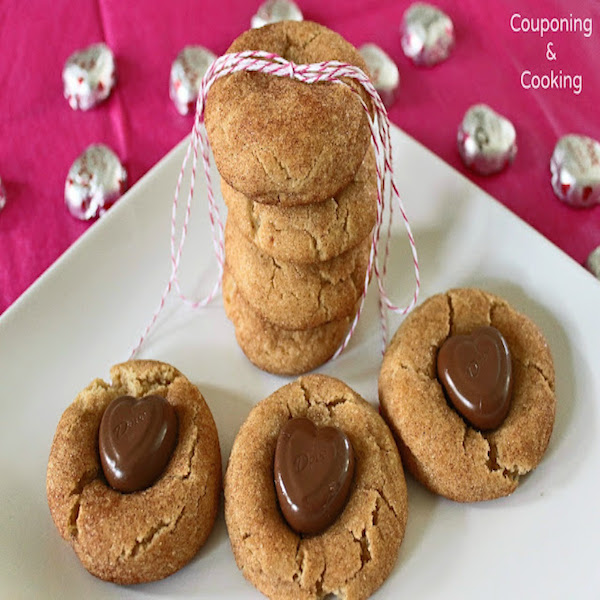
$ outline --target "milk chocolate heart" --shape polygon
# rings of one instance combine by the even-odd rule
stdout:
[[[295,418],[288,421],[280,433],[277,442],[274,460],[274,477],[279,505],[288,524],[298,533],[313,534],[321,532],[331,524],[343,510],[349,494],[355,465],[353,448],[347,436],[340,429],[333,427],[317,428],[313,422],[306,418]]]
[[[510,408],[512,389],[512,369],[510,351],[502,334],[495,327],[485,326],[474,331],[469,335],[457,335],[449,337],[439,350],[437,361],[437,371],[438,377],[455,409],[472,425],[483,430],[496,428],[503,422]]]
[[[176,412],[164,397],[153,395],[138,399],[128,396],[122,396],[112,401],[104,412],[99,429],[99,449],[102,467],[108,483],[115,489],[122,492],[131,492],[147,488],[162,474],[176,446],[178,430],[178,424]]]

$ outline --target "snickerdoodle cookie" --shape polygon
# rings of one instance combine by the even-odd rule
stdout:
[[[265,253],[281,261],[308,263],[328,260],[354,247],[368,236],[375,224],[377,211],[377,184],[374,152],[369,150],[353,181],[334,197],[317,203],[299,206],[285,207],[254,202],[221,180],[221,190],[228,209],[228,217],[244,235]]]
[[[335,320],[313,328],[300,330],[288,330],[280,328],[259,316],[244,299],[237,289],[237,285],[227,268],[223,275],[223,296],[225,312],[234,325],[237,340],[242,350],[251,362],[261,369],[273,373],[283,375],[296,375],[310,371],[327,361],[335,352],[342,342],[350,326],[354,313],[341,319]]]
[[[286,598],[311,599],[323,598],[330,594],[353,600],[367,598],[382,584],[394,566],[404,534],[407,516],[407,492],[401,461],[391,433],[375,409],[339,380],[323,375],[308,375],[283,387],[255,406],[239,431],[233,446],[225,479],[225,517],[235,559],[244,576],[264,594],[273,599]],[[295,417],[307,417],[318,427],[337,427],[347,436],[353,448],[355,464],[353,477],[347,502],[341,513],[323,532],[308,536],[296,533],[286,522],[279,507],[274,479],[274,457],[280,431]]]
[[[288,206],[312,203],[330,198],[351,182],[364,158],[370,143],[370,133],[367,114],[356,92],[344,85],[329,83],[307,84],[289,78],[254,72],[238,72],[218,79],[212,86],[207,97],[205,117],[207,130],[218,170],[230,186],[254,200]],[[296,63],[312,63],[333,60],[349,63],[367,71],[365,63],[355,48],[336,33],[316,23],[284,21],[245,32],[234,41],[227,51],[261,50],[277,54]],[[367,97],[359,85],[352,83],[368,104]]]
[[[301,264],[279,261],[260,250],[237,229],[232,220],[227,219],[225,231],[226,263],[243,297],[256,312],[273,324],[286,329],[303,329],[315,327],[331,321],[341,319],[351,314],[363,290],[371,245],[370,235],[355,247],[330,260],[316,263]]]
[[[538,465],[548,445],[555,418],[555,376],[550,350],[540,330],[529,318],[518,312],[500,297],[477,289],[455,289],[430,298],[411,313],[399,328],[386,351],[379,378],[379,390],[382,413],[395,433],[405,465],[413,475],[431,490],[454,500],[467,502],[491,499],[510,494],[518,486],[520,477]],[[482,377],[487,378],[485,386],[498,388],[502,378],[511,372],[512,400],[505,418],[499,425],[484,429],[473,425],[459,414],[448,399],[439,377],[440,348],[453,336],[459,340],[453,368],[459,371],[454,381],[464,388]],[[502,348],[477,337],[489,335],[490,325],[502,336],[509,350],[510,362],[502,367]]]
[[[51,448],[47,472],[47,498],[53,520],[62,537],[71,544],[85,568],[98,578],[122,584],[140,583],[161,579],[175,572],[191,560],[208,537],[217,514],[221,484],[221,461],[217,430],[208,406],[197,388],[172,366],[155,361],[130,361],[113,367],[111,371],[112,385],[97,378],[79,394],[60,419]],[[106,408],[125,395],[135,404],[132,412],[123,413],[113,432],[115,437],[148,433],[152,428],[153,415],[143,406],[148,397],[159,397],[175,410],[177,424],[177,441],[169,461],[157,480],[150,487],[129,493],[120,492],[109,486],[103,472],[99,449],[99,430]]]

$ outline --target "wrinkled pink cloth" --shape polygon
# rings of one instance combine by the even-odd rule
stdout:
[[[126,2],[119,0],[90,0],[75,3],[62,0],[4,0],[0,5],[0,174],[9,200],[0,215],[0,313],[5,309],[90,226],[74,219],[64,207],[64,182],[71,163],[89,144],[103,142],[116,152],[127,167],[131,186],[191,130],[192,116],[180,117],[167,94],[171,61],[186,44],[201,44],[220,54],[248,25],[260,2],[237,0],[201,2],[197,0]],[[549,160],[558,137],[573,131],[599,139],[600,63],[600,7],[596,0],[512,0],[493,2],[439,0],[435,3],[452,17],[456,31],[457,44],[449,60],[430,69],[415,67],[401,52],[399,26],[410,0],[347,0],[343,3],[318,0],[299,0],[304,16],[334,29],[357,46],[369,41],[381,45],[399,65],[402,80],[400,97],[389,113],[392,121],[474,181],[580,263],[600,242],[600,207],[577,211],[556,200],[550,185]],[[482,101],[488,104],[515,123],[519,149],[515,163],[503,173],[487,178],[471,174],[461,163],[456,146],[456,130],[467,108]],[[89,112],[72,111],[63,97],[61,73],[65,60],[73,51],[102,40],[116,53],[118,83],[109,100]],[[587,38],[581,33],[547,33],[542,39],[539,34],[511,31],[511,17],[516,13],[527,18],[577,17],[593,19],[593,34]],[[583,87],[579,96],[571,90],[525,90],[520,83],[523,70],[542,75],[552,71],[582,75]],[[551,62],[546,56],[549,41],[558,58]],[[521,27],[522,17],[512,22]]]

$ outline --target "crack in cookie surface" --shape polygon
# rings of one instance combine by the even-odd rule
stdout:
[[[134,557],[143,552],[161,535],[165,532],[171,531],[176,528],[185,511],[185,506],[181,508],[174,520],[160,520],[157,524],[152,527],[143,535],[136,538],[135,543],[131,548],[125,549],[121,552],[124,558],[130,557]]]
[[[81,498],[87,485],[93,482],[99,475],[99,468],[92,468],[83,473],[70,493],[71,496],[75,496],[75,501],[72,506],[68,521],[68,530],[72,538],[78,538],[78,521],[81,505]]]
[[[388,348],[382,365],[379,388],[383,411],[395,432],[405,462],[415,477],[435,492],[456,500],[469,501],[489,499],[510,493],[516,488],[519,478],[537,465],[546,448],[554,419],[553,369],[547,345],[536,325],[497,296],[475,289],[457,289],[432,297],[414,311],[399,328]],[[514,383],[512,405],[504,422],[494,430],[482,431],[471,426],[451,405],[437,377],[436,356],[441,345],[452,335],[465,334],[482,325],[493,325],[503,334],[511,351]],[[437,336],[438,342],[432,346],[431,338]],[[430,330],[430,323],[436,323],[434,332]]]

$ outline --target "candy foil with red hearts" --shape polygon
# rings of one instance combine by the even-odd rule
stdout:
[[[303,21],[303,14],[297,5],[292,0],[268,0],[259,7],[257,13],[251,18],[251,28],[258,28],[268,24],[286,20],[299,21]]]
[[[393,104],[397,97],[400,83],[400,77],[397,65],[383,49],[376,45],[371,43],[367,43],[360,47],[359,51],[367,66],[371,76],[371,80],[375,88],[379,94],[385,106],[388,108]]]
[[[457,139],[458,150],[465,165],[474,171],[482,175],[488,175],[496,173],[502,170],[514,160],[517,152],[516,131],[512,123],[485,104],[479,104],[471,107],[466,113],[458,130]]]
[[[432,66],[447,59],[455,43],[454,26],[449,16],[439,9],[428,4],[418,2],[411,5],[404,14],[401,32],[401,43],[404,53],[416,64],[424,66]]]
[[[6,204],[7,197],[6,196],[6,192],[3,184],[1,178],[0,179],[0,212],[3,210]]]
[[[114,56],[109,47],[103,43],[97,43],[74,53],[67,59],[63,71],[64,95],[72,109],[88,110],[108,98],[116,81],[116,72]]]
[[[73,163],[68,173],[65,185],[65,203],[70,213],[75,217],[81,220],[89,220],[103,215],[116,201],[123,194],[127,187],[127,173],[116,154],[105,145],[97,144],[88,147]]]
[[[177,56],[171,66],[169,94],[178,112],[183,115],[194,112],[196,102],[202,78],[216,57],[211,51],[201,46],[190,46],[185,47]]]
[[[550,162],[551,178],[552,187],[557,197],[564,202],[576,207],[590,207],[600,202],[600,143],[592,138],[580,135],[571,134],[560,138],[556,145]]]

